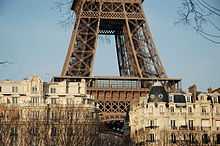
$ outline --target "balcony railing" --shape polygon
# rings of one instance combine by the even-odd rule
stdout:
[[[210,116],[210,113],[203,112],[202,111],[201,116]]]
[[[145,126],[145,128],[155,129],[160,127],[157,125],[148,125],[150,126]]]

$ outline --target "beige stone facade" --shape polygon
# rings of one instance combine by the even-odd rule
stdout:
[[[43,82],[38,76],[34,76],[30,78],[32,79],[27,79],[18,81],[10,80],[6,80],[0,81],[0,104],[10,105],[29,106],[41,106],[50,104],[67,105],[89,104],[93,104],[94,106],[94,98],[90,97],[86,94],[86,85],[84,79],[80,82],[69,82],[65,81],[61,82]]]
[[[195,102],[191,93],[167,93],[167,102],[165,99],[166,94],[161,86],[155,85],[151,90],[147,97],[141,97],[139,103],[133,105],[129,114],[130,118],[130,125],[131,131],[130,135],[132,139],[136,145],[159,145],[157,146],[166,145],[220,145],[220,94],[219,90],[213,90],[208,93],[200,93],[195,96]]]
[[[43,82],[38,76],[34,76],[28,79],[17,81],[10,81],[8,80],[0,81],[0,145],[9,146],[46,146],[51,145],[55,146],[62,145],[90,145],[98,142],[96,139],[98,132],[98,113],[95,105],[94,98],[86,94],[86,85],[84,79],[80,82],[69,82],[65,81],[61,82]]]

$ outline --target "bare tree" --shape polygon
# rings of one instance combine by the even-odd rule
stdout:
[[[75,19],[74,14],[74,13],[71,9],[71,8],[73,1],[74,0],[56,0],[55,3],[55,9],[57,10],[61,17],[59,21],[58,22],[61,26],[66,27],[71,26],[73,23]]]
[[[220,28],[218,24],[217,23],[218,18],[219,20],[220,14],[220,4],[216,6],[213,5],[210,0],[209,1],[205,0],[182,0],[181,5],[181,6],[178,11],[179,18],[180,18],[177,22],[177,23],[181,23],[183,24],[191,27],[199,34],[204,38],[216,44],[220,44]]]

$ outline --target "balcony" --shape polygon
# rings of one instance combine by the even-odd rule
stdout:
[[[175,126],[171,126],[172,131],[173,130],[177,130],[178,128]]]
[[[201,130],[206,131],[210,131],[211,129],[211,127],[201,127]]]
[[[149,125],[151,126],[147,126],[144,128],[151,129],[156,129],[160,127],[156,125]]]
[[[187,125],[183,125],[179,127],[179,130],[188,130],[188,129]]]
[[[203,112],[202,111],[201,116],[205,116],[206,117],[210,116],[210,113]]]

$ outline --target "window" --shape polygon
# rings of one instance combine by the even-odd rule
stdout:
[[[71,136],[75,133],[72,132],[74,131],[72,127],[68,127],[70,128],[66,128],[67,134],[67,136]]]
[[[189,129],[193,129],[193,120],[189,120]]]
[[[15,93],[19,92],[18,91],[18,87],[17,86],[13,86],[12,88],[12,92]]]
[[[169,102],[173,102],[173,96],[169,96]]]
[[[7,98],[7,104],[10,104],[11,102],[9,98]]]
[[[175,129],[176,128],[175,121],[176,120],[171,120],[171,128]]]
[[[51,104],[56,104],[56,98],[51,98]]]
[[[176,137],[174,133],[172,133],[171,136],[171,143],[176,143]]]
[[[32,114],[32,118],[34,119],[38,119],[39,117],[39,111],[33,111]]]
[[[11,140],[9,145],[13,146],[17,146],[18,144],[18,132],[17,127],[13,127],[12,129],[11,127],[10,134],[10,138]]]
[[[202,119],[201,122],[202,128],[205,127],[211,127],[211,124],[210,119]]]
[[[30,135],[37,136],[38,134],[38,128],[34,127],[32,127],[30,133],[32,134]]]
[[[187,96],[187,102],[191,102],[191,97],[189,96]]]
[[[32,88],[32,93],[37,93],[37,88],[38,87],[34,86]]]
[[[152,113],[153,113],[153,107],[151,105],[149,108],[149,112]]]
[[[2,92],[2,87],[0,85],[0,92]]]
[[[195,139],[193,135],[193,134],[190,133],[189,136],[189,141],[192,145],[193,144],[195,143]]]
[[[150,127],[153,127],[154,125],[154,120],[150,120]]]
[[[51,119],[56,120],[57,118],[57,114],[54,110],[51,114]]]
[[[206,107],[202,107],[202,113],[206,113]]]
[[[204,98],[205,97],[201,96],[201,100],[204,100]]]
[[[219,144],[220,144],[220,134],[217,134],[216,137],[216,143]]]
[[[50,92],[54,94],[55,92],[56,94],[56,88],[52,88],[51,87]]]
[[[170,111],[173,112],[174,112],[174,107],[172,107],[174,106],[170,107]]]
[[[80,88],[81,90],[80,84],[79,82],[78,85],[78,94],[80,94]]]
[[[73,103],[72,99],[68,98],[66,99],[67,105],[69,105],[73,104]]]
[[[154,96],[156,95],[152,94],[150,96],[151,99],[154,99],[156,97]]]
[[[214,103],[218,103],[217,98],[218,97],[213,97],[214,99]]]
[[[192,113],[192,107],[188,107],[188,112],[191,113]]]
[[[17,104],[18,102],[18,97],[12,97],[12,102],[13,104]]]
[[[154,134],[150,134],[150,142],[155,142],[155,135]]]
[[[17,127],[12,127],[11,130],[10,135],[13,136],[17,136],[18,134],[18,132]]]
[[[220,128],[220,120],[216,120],[216,124],[215,124],[217,128]]]
[[[209,139],[208,134],[203,134],[202,137],[202,143],[204,144],[208,144],[209,143]]]
[[[163,98],[163,94],[159,94],[158,96],[161,100]]]
[[[51,130],[51,136],[53,137],[57,135],[57,131],[56,127],[52,127]]]
[[[218,96],[218,103],[220,103],[220,96]]]
[[[163,106],[160,106],[160,113],[161,113],[165,112],[163,110]]]
[[[39,104],[39,97],[31,97],[31,103],[34,104]]]

